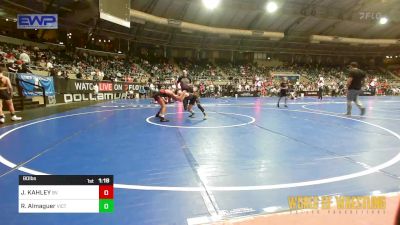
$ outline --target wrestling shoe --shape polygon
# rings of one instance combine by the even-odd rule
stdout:
[[[361,108],[361,113],[360,114],[361,116],[365,115],[366,111],[366,109],[365,108]]]
[[[167,119],[162,117],[160,120],[160,122],[169,122],[169,120]]]
[[[22,120],[22,117],[19,117],[15,115],[14,114],[11,118],[12,121],[18,121]]]

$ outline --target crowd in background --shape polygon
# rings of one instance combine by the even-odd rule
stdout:
[[[325,95],[339,96],[344,94],[347,76],[347,67],[341,67],[314,65],[301,65],[293,64],[282,66],[269,67],[245,62],[234,64],[230,62],[220,63],[212,63],[206,60],[196,61],[184,58],[165,59],[161,57],[151,60],[144,57],[127,57],[118,54],[102,55],[93,54],[89,51],[69,51],[65,49],[53,50],[7,44],[2,43],[0,47],[0,62],[6,65],[10,72],[23,73],[30,73],[34,71],[45,71],[48,75],[65,79],[106,80],[144,83],[148,86],[157,87],[161,85],[166,88],[173,88],[177,78],[185,71],[197,87],[202,96],[217,96],[223,93],[248,92],[258,92],[263,96],[273,96],[278,94],[280,81],[274,74],[282,72],[300,75],[301,79],[292,81],[289,86],[294,92],[314,91],[318,90],[317,81],[322,76],[324,80],[324,91]],[[364,89],[380,95],[400,95],[400,86],[387,71],[367,67],[363,69],[368,73]]]

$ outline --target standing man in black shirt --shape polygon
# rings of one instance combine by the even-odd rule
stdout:
[[[359,95],[361,92],[361,88],[364,82],[366,76],[365,72],[358,68],[358,63],[353,61],[350,65],[350,67],[349,76],[347,82],[347,111],[346,115],[350,116],[351,115],[352,107],[352,102],[356,102],[355,103],[360,110],[360,114],[363,115],[365,114],[365,108],[364,108],[359,100]]]
[[[183,101],[184,109],[189,111],[192,114],[188,117],[194,117],[194,112],[192,109],[192,107],[196,101],[199,101],[198,97],[198,95],[196,99],[194,95],[193,96],[194,90],[192,83],[191,85],[192,81],[188,76],[188,74],[187,70],[183,70],[183,75],[178,78],[177,82],[177,86],[179,89],[179,85],[182,91],[186,91],[188,93],[186,97]],[[188,108],[188,106],[191,104],[188,104],[189,102],[193,104],[190,105],[192,106]],[[204,108],[202,111],[205,117]],[[199,110],[201,106],[200,104]]]
[[[324,83],[324,79],[321,74],[318,81],[317,80],[318,92],[318,100],[322,100],[323,96],[323,92],[325,84]]]
[[[182,91],[186,91],[190,93],[193,93],[193,89],[192,84],[191,86],[192,81],[188,76],[188,74],[186,70],[183,70],[183,75],[178,78],[177,82],[177,86],[179,85]]]
[[[281,98],[284,98],[284,107],[287,107],[287,101],[288,85],[288,81],[286,77],[284,77],[280,85],[280,90],[279,97],[277,105],[278,109],[280,107],[279,103],[280,105]]]

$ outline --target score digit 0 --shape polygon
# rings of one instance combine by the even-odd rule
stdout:
[[[114,194],[113,187],[112,185],[100,185],[99,188],[99,198],[102,199],[113,199]]]

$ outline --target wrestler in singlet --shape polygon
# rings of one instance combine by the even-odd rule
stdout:
[[[169,122],[169,120],[165,118],[166,110],[166,103],[163,98],[165,97],[168,98],[172,98],[177,101],[182,101],[184,97],[184,95],[183,91],[180,95],[176,95],[173,91],[165,89],[161,89],[155,92],[154,91],[153,97],[161,107],[159,111],[157,113],[155,117],[160,118],[160,122]]]
[[[2,67],[0,67],[0,123],[5,123],[5,116],[2,109],[3,107],[2,102],[3,104],[3,100],[7,105],[11,115],[11,120],[14,121],[18,121],[22,119],[22,118],[15,115],[15,111],[14,106],[12,100],[12,87],[9,78],[3,75],[7,70],[6,68]]]
[[[8,78],[4,76],[0,75],[0,99],[3,100],[11,100],[12,97],[8,90]]]

